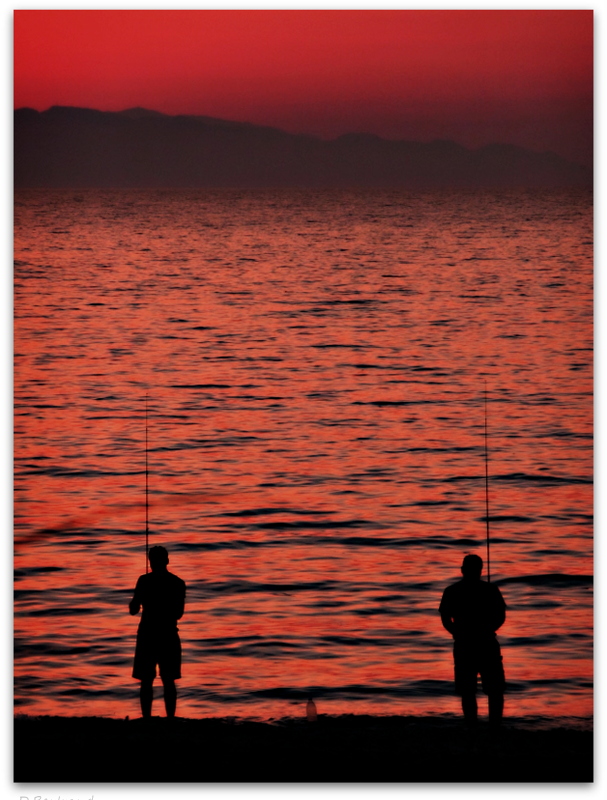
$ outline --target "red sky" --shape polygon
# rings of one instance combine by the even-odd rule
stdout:
[[[593,11],[327,11],[231,11],[47,11],[15,10],[15,105],[43,110],[52,105],[79,105],[114,111],[137,105],[169,113],[199,114],[269,125],[330,138],[346,132],[364,131],[390,138],[429,139],[449,138],[471,147],[500,140],[541,150],[551,149],[575,160],[590,161],[592,144]]]

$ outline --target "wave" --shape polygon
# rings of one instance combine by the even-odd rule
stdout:
[[[361,406],[390,407],[403,407],[429,405],[443,405],[448,404],[449,401],[437,399],[418,399],[416,400],[386,400],[364,401],[352,401],[350,405]]]
[[[123,471],[115,470],[106,470],[89,468],[80,470],[66,467],[56,466],[39,466],[34,467],[19,469],[16,476],[37,476],[44,475],[56,477],[81,478],[128,476],[136,476],[144,474],[144,470],[127,470]]]
[[[312,593],[327,598],[332,596],[342,602],[370,603],[374,604],[383,603],[408,602],[412,596],[419,601],[422,595],[427,594],[438,598],[444,587],[443,582],[434,581],[422,582],[390,582],[379,579],[375,582],[371,581],[358,581],[331,579],[312,581],[273,582],[248,580],[239,580],[211,581],[202,579],[188,582],[188,597],[195,602],[219,595],[259,594],[271,596],[278,595],[290,595],[300,593]],[[409,605],[409,610],[413,613],[414,609]]]
[[[491,475],[491,483],[500,483],[500,482],[521,484],[530,483],[545,487],[554,486],[576,484],[580,484],[593,485],[593,477],[573,476],[564,477],[547,474],[538,474],[518,473],[498,474]],[[458,475],[435,479],[425,479],[425,482],[434,484],[447,483],[468,482],[484,480],[484,475]]]
[[[497,585],[520,584],[531,586],[543,586],[552,588],[575,587],[583,587],[593,585],[593,575],[580,575],[556,573],[549,573],[547,574],[537,574],[518,576],[509,578],[505,578],[494,581]]]
[[[16,612],[15,617],[21,616],[50,617],[60,616],[65,617],[90,615],[99,613],[96,608],[71,605],[63,607],[55,607],[36,609],[24,609],[20,612]]]
[[[499,634],[500,640],[508,643],[508,646],[515,646],[524,647],[531,646],[533,647],[553,645],[561,646],[571,640],[578,642],[592,643],[593,639],[592,635],[582,633],[570,632],[565,635],[561,633],[556,634],[539,634],[532,636],[522,636],[506,637]]]
[[[243,700],[268,699],[295,700],[304,701],[312,695],[315,699],[355,699],[384,697],[388,699],[392,698],[421,697],[443,697],[453,695],[453,684],[451,680],[447,681],[431,679],[418,680],[386,683],[379,685],[358,683],[333,686],[324,686],[317,684],[311,684],[305,687],[292,687],[284,685],[259,689],[244,693],[233,693],[220,694],[209,692],[214,699],[232,702],[237,699]]]
[[[267,507],[247,509],[231,512],[223,512],[221,516],[226,517],[246,517],[267,515],[276,514],[287,514],[307,516],[317,516],[328,513],[337,513],[334,511],[324,511],[309,509],[303,509],[292,507],[276,506],[278,507]]]
[[[48,656],[79,656],[85,654],[93,656],[96,651],[105,650],[106,648],[97,647],[93,645],[82,646],[70,645],[63,645],[57,642],[31,642],[16,637],[14,644],[14,648],[15,656],[22,657],[34,657],[38,658]]]
[[[476,548],[484,545],[484,538],[439,536],[425,537],[415,537],[345,536],[341,537],[310,535],[300,537],[257,539],[239,539],[176,543],[173,548],[180,551],[231,550],[284,547],[319,545],[350,547],[382,548],[391,549],[406,549],[411,547],[433,549],[446,549],[466,547]],[[492,537],[492,545],[512,543],[511,538]],[[317,528],[344,527],[340,525],[318,525]],[[251,530],[264,530],[265,525],[251,526]],[[292,523],[291,530],[305,527]],[[221,533],[237,532],[232,529],[227,529]],[[316,528],[312,526],[308,526],[312,531]],[[210,535],[208,530],[205,535]]]
[[[30,567],[19,568],[14,570],[14,577],[15,581],[21,580],[25,578],[34,577],[42,574],[65,571],[66,567],[50,566],[43,566],[37,567],[34,566]]]
[[[571,677],[573,678],[559,678],[529,679],[525,681],[518,681],[506,680],[506,694],[513,693],[531,692],[535,690],[549,688],[558,691],[569,693],[573,690],[593,690],[593,682],[583,678]]]

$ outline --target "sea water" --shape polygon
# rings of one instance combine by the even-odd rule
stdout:
[[[490,572],[508,604],[507,619],[499,634],[507,678],[506,715],[589,719],[592,702],[592,201],[588,191],[433,192],[379,191],[30,191],[15,196],[15,710],[27,714],[138,716],[138,685],[131,675],[137,620],[127,607],[138,575],[145,571],[146,405],[149,543],[167,546],[171,569],[187,582],[186,612],[179,625],[184,654],[177,713],[182,716],[304,717],[307,698],[313,696],[319,713],[448,714],[460,711],[453,692],[451,642],[437,611],[444,587],[458,578],[462,556],[474,551],[486,559],[485,417],[487,424]]]

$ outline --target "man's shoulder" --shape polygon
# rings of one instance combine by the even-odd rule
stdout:
[[[490,589],[494,596],[503,602],[504,602],[502,594],[500,589],[495,583],[491,583],[487,585],[491,588]]]
[[[482,580],[469,581],[463,578],[451,584],[444,590],[444,596],[456,597],[459,595],[467,596],[486,595],[494,593],[499,594],[499,590],[495,585]]]
[[[444,589],[444,594],[447,595],[456,594],[461,591],[464,585],[464,580],[459,580],[447,586],[445,590]]]
[[[448,602],[457,596],[461,590],[461,585],[462,581],[458,581],[447,586],[443,592],[442,601],[444,603]]]
[[[171,581],[177,586],[183,587],[185,589],[186,583],[185,585],[185,581],[178,576],[171,572],[167,571],[167,575],[169,576]]]

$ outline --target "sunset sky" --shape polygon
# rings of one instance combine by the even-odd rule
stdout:
[[[135,11],[19,11],[14,12],[14,107],[30,106],[42,111],[53,105],[76,105],[111,110],[140,106],[172,114],[199,114],[274,126],[286,130],[331,138],[347,132],[370,132],[384,137],[425,140],[452,139],[470,147],[496,141],[510,142],[539,150],[549,149],[571,159],[589,163],[592,151],[593,11],[408,11],[307,10]]]

